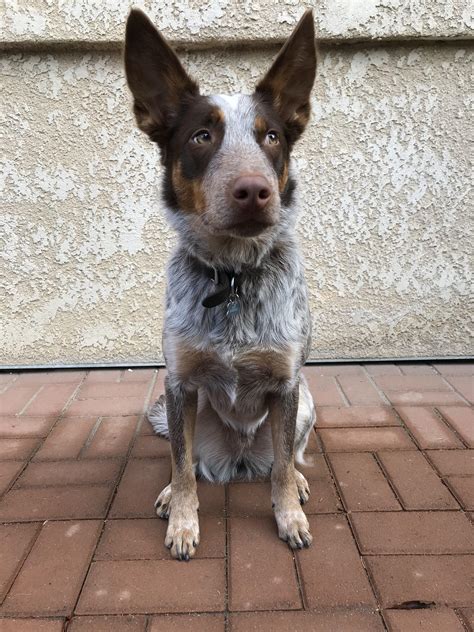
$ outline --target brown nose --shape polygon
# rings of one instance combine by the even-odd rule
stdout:
[[[271,196],[271,191],[269,183],[265,177],[258,175],[252,175],[250,176],[241,176],[235,182],[232,191],[232,198],[234,207],[246,213],[258,212],[263,210],[267,204]]]

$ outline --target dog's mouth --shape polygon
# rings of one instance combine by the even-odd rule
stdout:
[[[254,219],[248,219],[244,222],[237,222],[229,224],[222,228],[222,232],[239,237],[255,237],[263,233],[274,226],[275,222],[268,219],[262,219],[258,220]]]

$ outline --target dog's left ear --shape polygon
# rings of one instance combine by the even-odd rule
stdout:
[[[314,26],[312,10],[307,10],[282,48],[270,69],[256,87],[256,94],[265,100],[270,101],[278,112],[290,131],[290,140],[295,141],[303,131],[309,119],[310,113],[310,94],[314,82],[316,70],[316,52]]]

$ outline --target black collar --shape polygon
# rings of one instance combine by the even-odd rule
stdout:
[[[206,297],[202,301],[202,305],[206,308],[213,308],[226,302],[227,306],[227,315],[236,315],[240,310],[240,299],[239,295],[240,275],[231,270],[219,270],[215,268],[208,268],[208,276],[215,283],[216,291]]]

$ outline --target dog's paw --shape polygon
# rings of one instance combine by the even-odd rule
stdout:
[[[312,536],[309,529],[309,524],[306,516],[301,508],[298,507],[294,509],[284,510],[275,509],[275,516],[278,528],[278,533],[280,538],[288,543],[291,548],[298,549],[309,547],[312,542]]]
[[[194,556],[200,539],[199,528],[199,524],[197,511],[185,514],[181,512],[176,515],[172,510],[170,517],[165,540],[165,546],[170,549],[171,554],[175,559],[187,561]]]
[[[309,499],[310,493],[309,485],[306,479],[301,472],[295,469],[296,486],[297,484],[298,494],[299,500],[302,505],[306,503]]]
[[[155,510],[157,515],[162,519],[168,519],[170,514],[172,493],[171,490],[171,484],[168,484],[162,491],[155,502]]]

